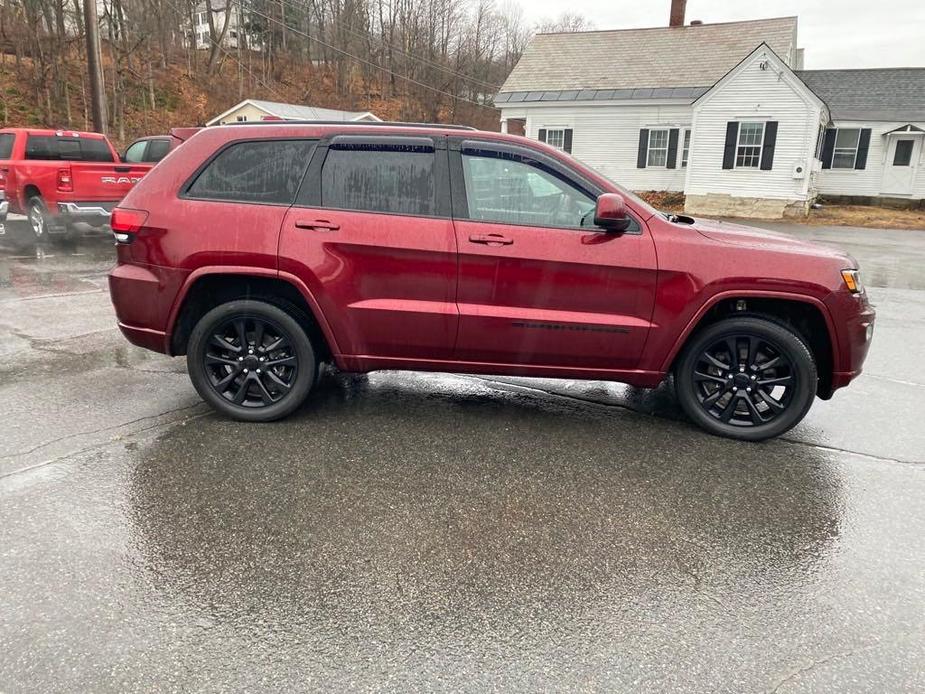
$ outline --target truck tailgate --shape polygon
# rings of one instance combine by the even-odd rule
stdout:
[[[153,165],[139,164],[123,164],[88,162],[71,162],[70,166],[73,183],[73,199],[89,201],[120,201],[135,184],[151,169]]]

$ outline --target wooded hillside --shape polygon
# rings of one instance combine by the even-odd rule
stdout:
[[[582,17],[567,15],[538,26],[528,26],[518,4],[496,5],[493,0],[209,0],[98,0],[104,77],[112,138],[120,143],[175,126],[200,124],[246,97],[353,110],[371,110],[384,119],[454,122],[495,129],[499,120],[490,100],[510,71],[534,31],[577,30],[587,27]],[[82,0],[0,0],[0,124],[88,129],[90,124]]]

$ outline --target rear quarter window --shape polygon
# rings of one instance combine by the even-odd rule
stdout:
[[[304,173],[316,144],[315,140],[264,140],[258,141],[237,142],[228,146],[206,165],[186,189],[185,197],[269,204],[292,204]]]
[[[0,160],[11,158],[13,145],[14,144],[15,136],[11,133],[0,133]]]

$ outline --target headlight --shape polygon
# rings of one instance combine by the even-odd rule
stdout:
[[[846,269],[841,271],[842,278],[848,290],[853,294],[864,294],[864,288],[860,276],[860,271],[857,269]]]

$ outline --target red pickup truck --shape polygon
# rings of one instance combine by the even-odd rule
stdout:
[[[26,215],[32,230],[37,238],[70,231],[75,223],[85,223],[92,227],[103,227],[108,224],[111,210],[138,181],[152,168],[153,164],[123,164],[116,150],[106,137],[98,133],[20,128],[0,129],[0,224],[4,223],[7,213]]]

